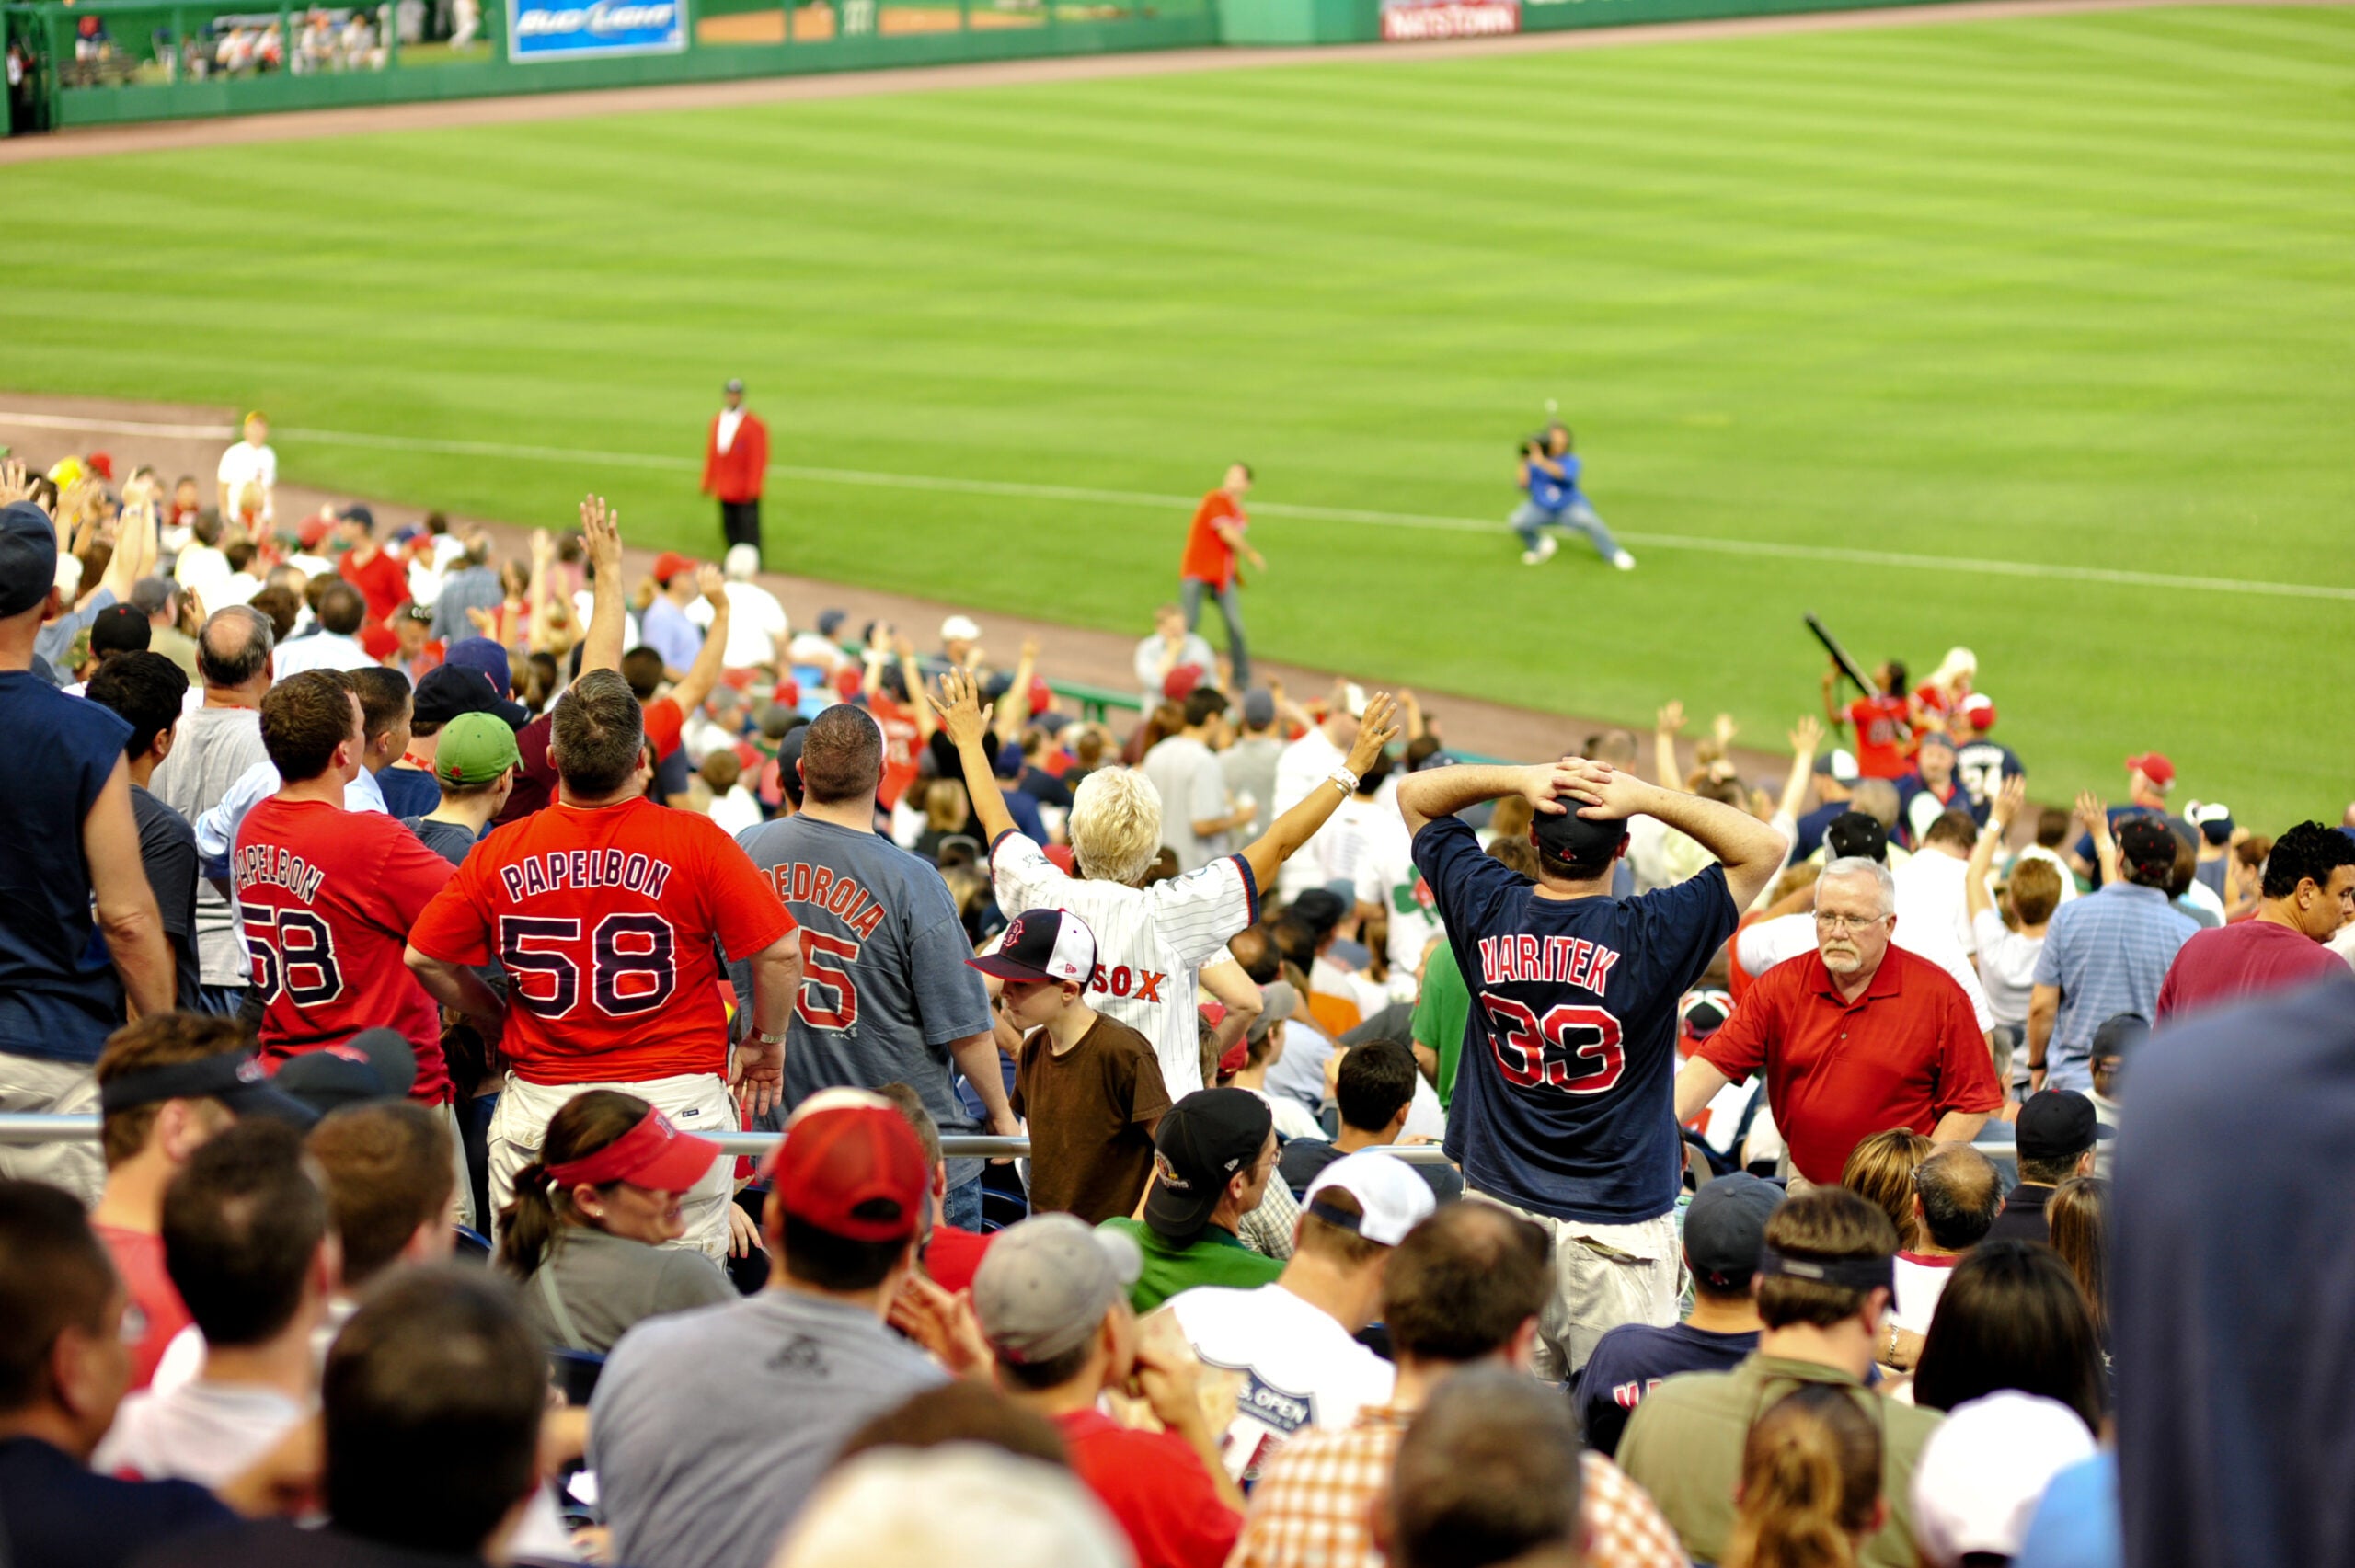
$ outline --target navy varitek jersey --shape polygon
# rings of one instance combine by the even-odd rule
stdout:
[[[1627,1225],[1656,1218],[1672,1208],[1681,1179],[1680,1136],[1672,1116],[1677,1003],[1735,927],[1737,916],[1722,867],[1714,864],[1683,884],[1625,900],[1598,897],[1567,901],[1539,898],[1533,883],[1486,854],[1472,830],[1456,818],[1439,818],[1423,826],[1413,842],[1414,860],[1430,888],[1472,1000],[1444,1147],[1472,1188],[1536,1213],[1575,1221]]]

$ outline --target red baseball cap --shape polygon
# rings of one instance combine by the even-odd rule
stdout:
[[[1182,664],[1172,670],[1165,680],[1162,695],[1168,701],[1182,703],[1203,681],[1204,672],[1200,666],[1191,664]]]
[[[1028,692],[1028,710],[1031,716],[1036,716],[1047,711],[1053,702],[1053,694],[1044,676],[1033,675]]]
[[[651,573],[657,582],[667,584],[675,575],[694,569],[696,562],[674,551],[665,551],[657,557]]]
[[[1991,730],[1996,723],[1997,710],[1991,698],[1982,693],[1975,693],[1964,699],[1959,710],[1981,732]]]
[[[794,1120],[768,1168],[782,1211],[833,1235],[861,1242],[889,1242],[913,1236],[922,1222],[931,1174],[913,1131],[896,1106],[856,1104],[817,1109]]]
[[[2170,761],[2163,754],[2154,751],[2127,758],[2124,764],[2130,769],[2141,772],[2154,784],[2162,790],[2171,787],[2175,778],[2175,770]]]
[[[105,451],[90,452],[85,460],[86,467],[101,478],[111,482],[113,478],[113,465],[111,456]]]
[[[680,1132],[661,1111],[650,1107],[645,1117],[622,1137],[580,1160],[547,1166],[547,1175],[560,1188],[617,1181],[655,1191],[685,1193],[701,1181],[722,1152],[718,1143]]]
[[[332,520],[323,516],[315,516],[301,523],[296,537],[304,549],[316,549],[327,537],[333,525]]]

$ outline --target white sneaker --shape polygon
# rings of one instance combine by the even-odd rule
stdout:
[[[1533,549],[1522,552],[1520,558],[1522,565],[1527,566],[1534,566],[1539,564],[1545,557],[1539,551]]]
[[[1551,558],[1558,548],[1558,542],[1550,535],[1541,535],[1535,548],[1524,552],[1522,556],[1522,564],[1534,566]]]
[[[1635,557],[1622,548],[1614,555],[1612,563],[1614,567],[1622,571],[1632,570],[1636,565]]]

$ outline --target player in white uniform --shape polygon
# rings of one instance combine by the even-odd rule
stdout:
[[[1327,780],[1238,853],[1222,857],[1194,872],[1143,887],[1132,885],[1149,869],[1160,847],[1160,801],[1142,773],[1111,768],[1089,775],[1077,791],[1069,823],[1083,876],[1068,876],[1017,829],[1001,798],[983,747],[990,721],[968,673],[951,671],[930,698],[959,753],[977,815],[990,845],[993,876],[1001,910],[1009,918],[1031,908],[1054,908],[1078,914],[1097,935],[1097,965],[1090,986],[1091,1006],[1152,1039],[1172,1100],[1202,1087],[1196,996],[1204,982],[1233,1008],[1238,990],[1256,1014],[1257,990],[1225,952],[1225,942],[1255,921],[1260,889],[1356,788],[1358,775],[1398,733],[1395,704],[1385,693],[1369,701],[1352,751]]]

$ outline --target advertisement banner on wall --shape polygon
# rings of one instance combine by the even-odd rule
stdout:
[[[686,48],[684,0],[508,0],[509,58],[516,63],[682,52]]]
[[[1385,40],[1421,40],[1516,33],[1521,30],[1520,0],[1384,0],[1381,11],[1381,37]]]

